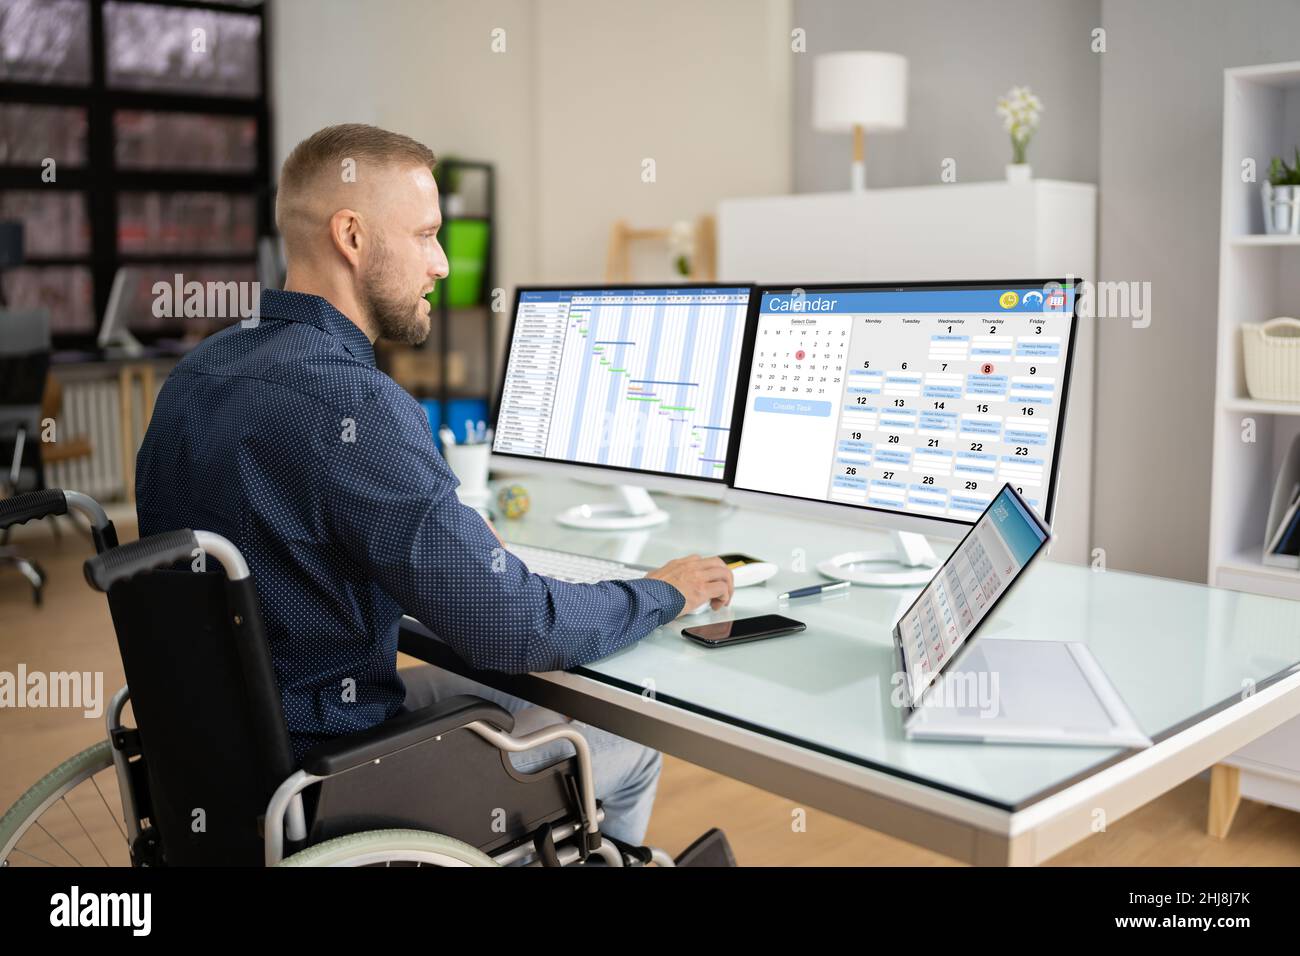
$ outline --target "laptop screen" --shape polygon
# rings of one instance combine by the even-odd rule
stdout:
[[[902,650],[911,706],[917,706],[925,693],[1028,563],[1050,538],[1050,531],[1010,485],[1006,483],[899,622],[894,632]]]

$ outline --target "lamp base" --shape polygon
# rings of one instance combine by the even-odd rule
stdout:
[[[859,160],[855,160],[851,166],[851,191],[856,194],[862,194],[866,192],[866,170],[865,161]]]

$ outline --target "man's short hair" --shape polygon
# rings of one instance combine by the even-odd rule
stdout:
[[[326,176],[337,177],[334,182],[358,181],[366,175],[366,170],[384,167],[422,166],[431,170],[436,163],[436,156],[428,147],[407,136],[364,124],[351,123],[326,127],[300,142],[290,153],[282,165],[278,187],[276,217],[278,227],[283,232],[286,224],[281,220],[285,210],[295,205],[295,200],[317,185]]]

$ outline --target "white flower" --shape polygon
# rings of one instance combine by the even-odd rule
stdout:
[[[1005,95],[997,100],[996,114],[1003,122],[1003,127],[1016,142],[1027,143],[1040,124],[1041,114],[1044,110],[1042,102],[1028,87],[1015,86]]]

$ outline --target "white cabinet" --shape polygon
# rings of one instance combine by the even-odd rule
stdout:
[[[1095,185],[1052,181],[1037,181],[1021,185],[996,182],[868,190],[865,194],[832,193],[738,199],[721,202],[718,214],[718,276],[726,280],[797,284],[839,281],[886,281],[984,279],[1041,279],[1067,276],[1095,281],[1097,191]],[[1085,564],[1089,559],[1095,333],[1090,320],[1079,321],[1060,469],[1052,559]]]

